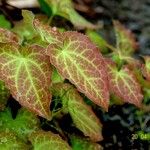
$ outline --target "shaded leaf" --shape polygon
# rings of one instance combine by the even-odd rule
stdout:
[[[116,42],[117,46],[116,44],[118,50],[121,51],[122,54],[128,56],[132,54],[133,54],[133,52],[137,49],[137,45],[138,46],[134,36],[132,32],[131,34],[131,31],[125,28],[121,23],[117,21],[113,21],[114,25],[115,32],[116,36],[116,40],[117,44]]]
[[[0,42],[3,43],[14,42],[18,43],[19,41],[19,40],[18,36],[14,33],[6,29],[0,28]]]
[[[0,132],[0,149],[3,150],[29,150],[29,146],[27,145],[22,141],[16,137],[13,133],[9,132]]]
[[[49,45],[47,51],[47,55],[51,56],[50,57],[51,62],[56,68],[60,74],[71,82],[77,87],[79,91],[83,93],[90,99],[95,103],[102,107],[106,110],[108,109],[109,101],[108,81],[107,77],[107,73],[105,67],[105,63],[103,58],[96,46],[84,35],[76,32],[65,32],[63,35],[64,39],[62,44],[58,45]]]
[[[34,14],[30,11],[26,10],[22,10],[22,12],[23,20],[22,20],[18,22],[17,21],[13,29],[12,30],[19,35],[22,39],[22,40],[26,39],[28,39],[26,40],[31,39],[35,36],[36,32],[33,26]]]
[[[49,131],[48,132],[42,131],[38,131],[36,132],[31,134],[30,138],[29,139],[31,142],[33,146],[33,149],[36,150],[50,150],[54,149],[59,150],[71,150],[71,149],[66,141],[62,140],[62,138],[60,136]]]
[[[71,141],[72,149],[75,150],[103,150],[103,149],[100,144],[96,143],[93,142],[87,139],[82,137],[76,136],[72,135],[74,136],[71,136]]]
[[[52,90],[53,95],[58,96],[62,99],[63,107],[63,109],[67,109],[71,116],[74,123],[75,123],[76,127],[80,129],[84,134],[85,136],[89,136],[92,140],[97,141],[99,141],[103,139],[101,133],[102,126],[99,120],[92,110],[91,107],[86,104],[75,88],[72,86],[68,84],[58,83],[59,84],[54,84]]]
[[[38,119],[35,115],[23,108],[21,108],[18,113],[15,119],[12,118],[12,115],[10,109],[6,109],[4,112],[0,112],[0,119],[1,123],[0,126],[0,130],[1,132],[5,131],[9,131],[8,130],[16,134],[16,136],[20,139],[21,139],[26,142],[28,140],[28,136],[34,131],[38,130],[40,128],[40,124]]]
[[[46,5],[48,4],[44,1],[46,0],[38,0],[39,3],[42,11],[44,12],[49,16],[53,15],[52,14],[52,11],[50,7],[48,6],[50,5]]]
[[[0,17],[0,27],[4,28],[9,29],[11,28],[11,24],[5,17],[5,16],[1,14]]]
[[[92,42],[96,44],[100,49],[101,52],[103,53],[107,53],[108,51],[108,49],[106,45],[107,45],[107,43],[103,38],[101,35],[96,32],[92,30],[87,30],[86,33],[86,35],[90,38]]]
[[[5,82],[6,86],[10,91],[13,97],[23,106],[29,109],[39,115],[48,119],[49,118],[50,119],[49,105],[50,105],[51,98],[51,94],[50,94],[48,89],[50,85],[51,70],[50,67],[49,58],[43,54],[44,49],[41,47],[34,45],[35,46],[30,46],[20,47],[16,44],[12,43],[2,44],[1,42],[0,47],[0,75],[1,79]]]
[[[93,25],[93,24],[89,22],[81,16],[75,11],[73,7],[72,0],[43,0],[45,2],[46,2],[48,6],[49,4],[50,9],[51,8],[53,16],[54,15],[58,15],[63,17],[71,21],[74,26],[80,29],[87,28],[94,29],[99,27],[95,25]],[[40,0],[41,2],[42,0]]]
[[[141,90],[140,84],[138,82],[135,75],[134,74],[127,66],[125,66],[119,70],[117,68],[115,64],[111,62],[107,61],[108,63],[108,68],[109,80],[109,84],[111,92],[115,94],[119,97],[122,98],[123,101],[128,102],[134,104],[139,107],[141,106],[141,104],[143,97]]]
[[[142,65],[142,72],[144,77],[149,81],[150,81],[150,57],[148,56],[144,56],[143,59],[144,57],[145,64]]]
[[[10,95],[10,92],[9,91],[5,86],[4,82],[0,80],[0,110],[4,110],[5,106],[7,103],[8,99]]]

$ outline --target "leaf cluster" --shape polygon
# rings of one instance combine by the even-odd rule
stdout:
[[[88,99],[92,101],[92,105],[96,104],[101,107],[104,111],[109,111],[109,107],[114,104],[132,103],[141,109],[145,108],[147,102],[150,97],[150,56],[142,56],[141,59],[135,59],[134,55],[138,47],[138,45],[133,34],[118,21],[113,21],[116,38],[116,42],[115,46],[110,44],[94,30],[98,27],[89,22],[79,15],[74,9],[71,0],[39,0],[42,9],[50,18],[45,20],[40,17],[27,10],[22,11],[23,20],[16,23],[14,27],[9,30],[5,28],[10,28],[9,23],[5,23],[4,28],[0,28],[0,109],[2,110],[0,113],[0,145],[1,149],[9,150],[11,145],[11,149],[33,149],[37,150],[48,149],[62,149],[66,150],[73,149],[75,150],[80,149],[98,150],[103,148],[95,142],[102,141],[102,125],[99,119],[95,114],[90,105],[86,104],[81,93],[85,95]],[[73,135],[68,135],[62,131],[57,122],[61,117],[67,114],[71,116],[73,124],[82,132],[85,137],[83,138]],[[74,31],[62,31],[58,28],[49,25],[52,21],[53,17],[57,15],[62,16],[68,20],[78,29],[88,29],[84,34]],[[19,111],[15,119],[13,118],[9,107],[5,108],[8,99],[11,94],[14,99],[20,103],[22,107]],[[50,121],[54,121],[56,130],[61,136],[57,135],[50,131],[47,132],[42,130],[39,118],[36,115],[40,116],[47,119],[48,124],[52,125]],[[70,141],[70,147],[67,141]]]

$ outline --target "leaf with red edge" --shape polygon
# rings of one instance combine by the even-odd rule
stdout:
[[[113,21],[114,25],[115,32],[116,36],[116,40],[117,44],[116,42],[117,46],[116,44],[118,50],[124,55],[128,56],[132,54],[133,54],[133,52],[137,49],[138,45],[135,39],[135,37],[131,31],[127,29],[118,21]]]
[[[150,81],[150,56],[144,56],[143,59],[144,57],[145,64],[142,65],[142,72],[144,77],[149,81]]]
[[[134,74],[127,66],[123,66],[122,69],[118,70],[116,66],[113,62],[109,61],[106,61],[109,63],[107,63],[109,78],[109,83],[110,89],[112,93],[116,94],[116,96],[120,97],[123,101],[128,102],[134,104],[139,107],[141,106],[141,104],[143,97],[141,90],[140,84],[138,82],[135,75]]]
[[[19,41],[19,40],[18,36],[14,33],[6,29],[0,28],[0,42],[3,43],[14,42],[18,43]]]
[[[71,150],[71,149],[67,142],[63,140],[62,139],[60,136],[49,131],[47,132],[40,130],[42,131],[37,131],[31,134],[31,137],[30,135],[29,139],[31,142],[33,146],[33,149],[36,150],[47,150],[47,149],[51,150],[55,149],[56,150]]]
[[[92,110],[91,107],[86,104],[83,100],[83,99],[78,92],[72,85],[65,83],[66,84],[60,83],[56,84],[54,84],[52,88],[52,92],[54,96],[59,96],[62,101],[63,105],[63,109],[67,110],[69,112],[76,127],[81,130],[84,134],[84,135],[89,137],[94,141],[99,141],[103,139],[101,131],[102,129],[102,125],[97,117]]]
[[[107,72],[105,66],[105,62],[101,54],[98,49],[85,35],[75,32],[65,32],[63,35],[63,40],[62,44],[58,45],[54,44],[49,45],[46,52],[50,57],[51,62],[56,68],[61,75],[65,78],[69,80],[77,87],[79,91],[83,93],[90,99],[95,103],[102,107],[106,110],[108,109],[109,101],[109,94],[108,85]]]
[[[39,20],[35,19],[33,23],[34,25],[34,27],[37,32],[41,38],[42,41],[48,44],[55,44],[59,43],[57,44],[61,43],[62,39],[61,37],[61,33],[58,32],[56,27],[51,28],[51,27],[40,22]]]
[[[48,89],[50,84],[51,70],[50,65],[49,58],[43,54],[44,49],[42,47],[36,46],[37,45],[31,46],[19,47],[19,45],[12,43],[2,44],[1,42],[0,47],[0,75],[1,79],[5,82],[6,86],[10,91],[13,97],[23,106],[29,109],[39,115],[45,118],[50,119],[49,105],[50,105],[51,98],[51,94],[50,94]]]

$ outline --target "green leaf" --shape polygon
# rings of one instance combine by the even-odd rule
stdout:
[[[89,22],[81,16],[75,11],[73,7],[72,0],[43,0],[44,1],[40,0],[40,1],[44,2],[42,3],[46,2],[48,6],[52,9],[52,14],[54,15],[52,16],[57,15],[61,16],[71,21],[74,26],[80,29],[88,28],[93,29],[95,29],[99,27],[95,25],[93,25],[93,24]]]
[[[26,10],[22,10],[22,12],[23,20],[20,21],[16,23],[13,29],[12,30],[19,35],[22,39],[22,40],[26,39],[28,40],[33,38],[36,34],[36,32],[33,26],[34,14],[30,11]]]
[[[33,132],[39,129],[40,128],[40,124],[38,118],[32,113],[23,108],[21,108],[18,113],[15,119],[13,119],[11,113],[10,109],[6,109],[4,112],[0,112],[0,123],[1,121],[0,128],[0,132],[9,131],[13,132],[18,138],[23,140],[23,141],[27,142],[28,138],[29,135]]]
[[[93,142],[87,139],[82,137],[76,136],[72,135],[74,136],[71,136],[71,141],[72,149],[75,150],[103,150],[103,149],[100,144],[96,143]]]
[[[58,83],[59,84],[54,84],[52,88],[52,92],[54,96],[58,96],[61,98],[63,105],[63,109],[67,109],[70,114],[75,125],[78,128],[83,132],[85,136],[89,136],[93,141],[99,141],[103,139],[101,134],[102,126],[99,120],[92,110],[91,107],[86,104],[75,88],[72,86],[68,84]]]
[[[4,110],[5,108],[6,103],[7,104],[8,99],[10,95],[10,93],[8,89],[6,88],[4,82],[0,80],[0,110]]]
[[[96,32],[92,30],[87,30],[86,33],[86,35],[90,38],[92,42],[96,44],[100,49],[101,52],[103,53],[107,53],[108,51],[108,49],[106,45],[107,45],[107,43],[103,38],[101,35]]]
[[[131,34],[131,31],[125,28],[121,23],[117,21],[113,21],[114,25],[115,32],[116,36],[116,44],[117,48],[121,53],[123,55],[128,56],[132,55],[137,48],[137,46],[138,46],[134,36],[132,32]]]
[[[44,49],[41,47],[36,45],[30,46],[26,46],[22,47],[14,43],[10,43],[4,44],[0,43],[0,78],[5,82],[6,86],[10,91],[13,97],[23,106],[29,109],[39,115],[45,118],[50,119],[50,112],[49,107],[51,99],[51,95],[48,90],[50,85],[51,69],[49,59],[47,56],[43,55]]]
[[[39,3],[42,11],[44,12],[49,16],[53,15],[52,14],[52,11],[50,7],[48,6],[50,5],[46,5],[48,4],[44,1],[46,0],[38,0]]]
[[[8,29],[12,28],[11,27],[11,23],[7,20],[6,19],[4,15],[0,14],[0,27]]]
[[[0,149],[3,150],[29,150],[29,145],[27,145],[22,141],[16,137],[13,133],[9,132],[0,132]]]
[[[29,139],[31,142],[33,146],[33,149],[36,150],[49,150],[47,149],[51,150],[55,149],[56,150],[71,150],[71,149],[66,141],[62,140],[62,138],[60,136],[49,131],[48,132],[42,131],[38,131],[33,133],[32,133]]]
[[[116,66],[116,65],[112,62],[108,60],[107,63],[108,68],[109,82],[109,86],[112,93],[119,97],[124,101],[126,102],[131,103],[139,107],[140,107],[143,99],[143,97],[140,84],[138,82],[135,75],[128,67],[129,66],[123,66],[119,71]]]
[[[0,43],[4,43],[13,42],[19,43],[19,37],[15,34],[14,33],[9,31],[9,30],[1,28],[0,29]]]
[[[64,79],[58,72],[55,68],[53,68],[52,77],[52,83],[55,83],[64,82]]]
[[[109,101],[109,97],[108,82],[107,73],[106,69],[105,62],[99,50],[85,35],[75,32],[65,32],[63,35],[63,40],[62,44],[56,45],[57,44],[52,44],[48,46],[46,54],[50,56],[50,60],[51,62],[62,76],[67,79],[71,82],[77,87],[79,91],[83,93],[92,101],[98,105],[103,107],[106,111],[108,109]]]

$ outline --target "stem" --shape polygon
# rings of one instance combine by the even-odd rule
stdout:
[[[53,13],[49,18],[48,21],[49,26],[50,25],[54,17]]]
[[[110,49],[111,51],[116,52],[118,50],[116,48],[111,45],[107,43],[106,44],[105,43],[106,47]]]
[[[57,130],[64,139],[65,140],[67,141],[67,138],[64,133],[60,127],[58,122],[54,120],[53,122],[55,125],[57,129]]]

